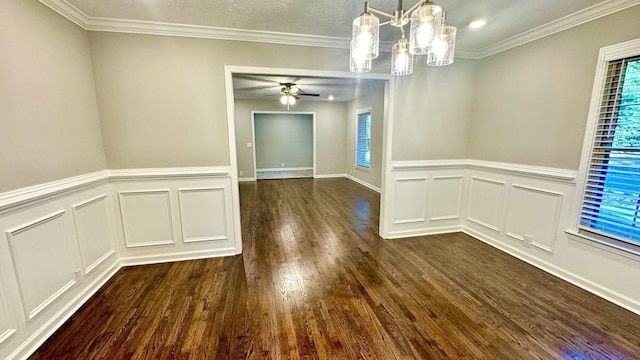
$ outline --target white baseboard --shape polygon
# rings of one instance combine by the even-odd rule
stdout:
[[[76,313],[79,308],[83,305],[110,279],[114,276],[121,267],[119,263],[116,261],[98,276],[75,297],[51,318],[41,327],[37,330],[25,341],[21,344],[9,355],[7,359],[26,359],[32,354],[56,331],[72,316]]]
[[[318,179],[327,178],[342,178],[346,177],[346,174],[317,174],[313,177],[316,178],[320,178]]]
[[[256,172],[270,172],[291,171],[305,171],[312,170],[315,168],[311,167],[295,167],[287,168],[281,167],[283,168],[258,168],[257,167]]]
[[[467,227],[463,227],[462,231],[466,234],[525,262],[555,276],[587,291],[597,296],[607,300],[630,311],[640,315],[640,302],[581,277],[542,260],[534,258],[527,254],[506,244]]]
[[[182,261],[190,260],[211,258],[227,256],[233,256],[238,254],[235,248],[224,248],[226,249],[206,250],[187,252],[153,255],[137,256],[120,258],[120,266],[128,266],[143,265]]]
[[[430,235],[434,235],[450,233],[461,232],[462,230],[461,226],[457,225],[453,225],[455,226],[437,227],[425,229],[409,230],[393,231],[389,233],[389,239],[399,239],[403,238],[423,236]]]
[[[381,193],[381,189],[380,188],[366,182],[349,174],[345,174],[345,177],[348,179],[360,184],[378,193]]]
[[[257,181],[257,178],[255,177],[245,177],[241,178],[238,178],[238,181],[241,182],[250,182]]]

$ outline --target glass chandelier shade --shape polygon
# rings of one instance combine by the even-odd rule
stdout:
[[[453,26],[446,24],[445,13],[442,7],[435,4],[429,0],[419,0],[407,10],[403,9],[403,0],[398,0],[398,9],[390,13],[370,6],[369,1],[365,1],[364,12],[352,22],[352,37],[350,45],[350,71],[358,73],[369,72],[372,68],[372,60],[377,58],[379,53],[379,26],[388,25],[399,29],[401,34],[400,40],[392,46],[391,65],[391,74],[398,76],[412,74],[413,70],[414,55],[427,55],[427,65],[434,66],[443,66],[453,63],[457,29]],[[405,38],[405,25],[410,24],[410,32],[408,38]],[[374,14],[390,19],[382,23]]]
[[[437,34],[439,33],[443,23],[443,12],[441,7],[430,2],[425,2],[414,11],[411,16],[410,41],[410,53],[416,55],[422,55],[427,54],[432,42]]]
[[[353,21],[352,31],[351,54],[352,59],[361,60],[369,60],[377,58],[379,54],[379,19],[370,13],[366,12]]]
[[[392,65],[391,74],[394,75],[408,75],[412,74],[413,70],[413,56],[409,50],[409,42],[405,38],[401,38],[397,43],[393,45],[392,50],[392,60],[391,67]]]
[[[428,54],[427,61],[427,65],[432,66],[443,66],[452,64],[454,60],[455,46],[457,29],[454,26],[446,25],[441,28],[440,32],[433,41]]]
[[[350,71],[353,72],[358,73],[371,72],[371,67],[372,61],[371,59],[361,58],[354,57],[353,48],[353,44],[354,40],[352,40],[351,43],[350,66]]]

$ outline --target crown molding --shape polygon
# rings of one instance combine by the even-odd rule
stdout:
[[[90,17],[65,0],[38,0],[42,3],[82,28],[89,31],[95,31],[174,36],[267,43],[302,46],[348,49],[350,40],[345,38],[263,31],[202,26],[156,22]],[[640,4],[640,0],[608,0],[603,2],[496,43],[482,49],[456,49],[456,58],[471,59],[481,59],[539,39],[611,14]],[[392,42],[380,42],[380,51],[391,52]]]
[[[640,0],[608,0],[553,21],[491,45],[476,52],[478,59],[484,58],[528,43],[600,18],[626,9],[640,4]]]

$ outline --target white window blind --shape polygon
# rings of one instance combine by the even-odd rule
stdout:
[[[599,235],[640,246],[640,56],[610,61],[608,64],[590,158],[586,176],[586,181],[580,216],[580,231]]]
[[[357,117],[356,146],[356,165],[365,168],[370,168],[370,158],[371,136],[371,111],[366,111],[362,112],[358,112]]]

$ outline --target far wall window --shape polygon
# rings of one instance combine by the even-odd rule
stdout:
[[[356,143],[356,166],[366,168],[370,168],[371,132],[371,109],[357,111],[357,120]]]
[[[640,247],[640,55],[607,61],[602,90],[598,95],[600,99],[588,164],[580,217],[580,230],[583,234],[595,236],[602,241],[620,241]]]

